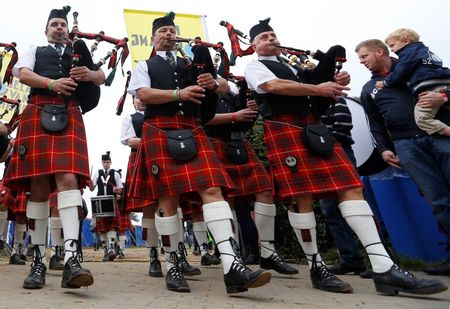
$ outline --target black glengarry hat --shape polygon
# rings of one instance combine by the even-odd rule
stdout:
[[[110,152],[111,151],[107,151],[106,154],[102,155],[102,161],[109,161],[107,160],[111,161]]]
[[[63,9],[52,9],[49,15],[47,22],[46,29],[49,21],[53,18],[59,18],[64,19],[67,23],[67,15],[70,11],[71,7],[69,6],[64,6]]]
[[[258,34],[269,31],[273,31],[272,27],[268,24],[270,22],[270,18],[268,18],[264,20],[260,20],[258,24],[254,25],[250,30],[250,40],[252,43],[254,39]]]
[[[152,36],[156,31],[156,30],[162,27],[167,26],[174,26],[175,28],[174,17],[175,19],[175,14],[174,12],[170,12],[165,15],[165,16],[158,18],[153,21],[152,28]]]

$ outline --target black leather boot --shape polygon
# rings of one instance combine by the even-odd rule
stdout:
[[[18,250],[17,254],[18,254],[20,259],[26,262],[27,260],[27,258],[25,254],[24,255],[24,250],[22,244],[19,244],[18,246]]]
[[[389,271],[382,273],[373,273],[373,278],[377,292],[389,295],[396,295],[400,292],[415,294],[435,294],[447,290],[448,288],[444,283],[438,280],[420,279],[416,278],[413,274],[405,270],[394,264]]]
[[[124,259],[126,258],[122,249],[119,249],[117,256],[118,259]]]
[[[232,247],[235,255],[224,253],[220,253],[223,255],[229,255],[234,257],[234,260],[228,273],[224,275],[224,279],[226,290],[228,294],[232,294],[244,292],[248,290],[248,288],[256,288],[264,285],[268,283],[271,279],[271,272],[261,270],[253,271],[249,268],[245,266],[240,255],[238,245],[234,239],[230,237],[230,238],[221,242],[227,241],[230,241]],[[217,245],[221,243],[220,241]]]
[[[260,257],[260,267],[263,269],[269,270],[273,270],[281,274],[289,275],[298,274],[299,272],[297,269],[284,262],[274,251],[270,257],[266,258]]]
[[[36,245],[33,248],[34,253],[34,257],[30,272],[28,276],[25,279],[23,283],[23,288],[28,289],[40,289],[44,287],[45,283],[45,279],[47,267],[45,265],[42,261],[42,258],[39,247],[40,246]]]
[[[207,244],[202,244],[203,250],[206,250],[207,252],[206,254],[201,257],[201,264],[202,266],[219,265],[221,260],[214,255],[213,255],[208,252],[208,248]]]
[[[16,253],[15,253],[11,255],[9,260],[9,264],[14,265],[24,265],[26,264],[25,260],[21,259],[21,257]]]
[[[166,286],[168,290],[178,292],[190,292],[190,289],[179,267],[180,264],[178,260],[178,256],[177,252],[171,252],[168,261],[174,265],[172,268],[170,268],[166,275]]]
[[[201,273],[200,269],[192,266],[188,262],[186,257],[187,253],[184,243],[180,242],[178,244],[178,252],[177,250],[178,256],[178,266],[183,274],[183,275],[190,276],[200,275]]]
[[[158,253],[155,247],[152,247],[150,250],[150,261],[149,272],[149,276],[154,277],[163,277],[163,275],[161,267],[161,263],[158,257]]]
[[[322,261],[317,262],[317,255],[313,253],[312,258],[312,267],[310,270],[310,276],[312,284],[314,288],[330,292],[341,293],[349,293],[353,292],[353,289],[349,283],[343,281],[328,271],[327,267],[322,264]],[[317,264],[320,263],[320,266]]]
[[[64,270],[64,264],[60,257],[55,253],[51,258],[49,264],[49,269],[54,270]]]
[[[65,240],[72,242],[71,246],[73,247],[75,243],[77,250],[76,248],[77,256],[73,251],[72,255],[65,264],[61,284],[61,288],[79,288],[83,286],[89,286],[93,284],[94,280],[92,275],[90,271],[81,267],[80,262],[83,257],[81,249],[77,240]]]

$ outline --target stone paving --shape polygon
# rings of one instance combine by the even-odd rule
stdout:
[[[60,288],[61,272],[49,270],[46,277],[46,286],[40,290],[26,290],[22,288],[22,283],[29,271],[30,262],[25,266],[9,265],[6,257],[0,257],[0,308],[25,308],[29,309],[46,308],[174,308],[208,308],[212,309],[227,308],[375,308],[380,309],[403,308],[450,308],[450,291],[446,291],[432,296],[408,296],[404,294],[395,297],[377,295],[372,280],[349,275],[340,277],[353,285],[354,294],[336,294],[312,289],[306,265],[295,265],[301,273],[295,276],[284,276],[273,273],[271,282],[266,286],[233,296],[228,296],[225,291],[222,267],[201,267],[202,275],[193,277],[187,277],[192,293],[176,293],[165,290],[165,279],[148,277],[148,263],[147,252],[144,248],[127,249],[125,260],[117,260],[113,262],[100,262],[103,253],[86,248],[84,267],[90,269],[94,275],[94,285],[90,287],[74,290]],[[200,267],[199,258],[190,253],[189,258],[192,265]],[[449,285],[450,277],[438,277]],[[418,276],[427,277],[424,273],[418,272]],[[48,252],[47,257],[52,253]]]

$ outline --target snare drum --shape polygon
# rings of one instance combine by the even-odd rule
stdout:
[[[104,196],[99,196],[91,197],[92,215],[92,217],[96,218],[107,217],[115,217],[116,215],[116,199],[114,195],[102,195]]]

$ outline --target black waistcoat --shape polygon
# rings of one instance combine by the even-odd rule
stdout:
[[[136,112],[136,113],[131,115],[132,123],[134,130],[136,134],[136,137],[140,138],[141,137],[143,122],[144,124],[144,115],[141,113]],[[137,148],[132,148],[131,151],[133,152],[137,152]]]
[[[104,190],[104,186],[103,182],[101,178],[103,177],[106,181],[106,177],[103,169],[98,171],[97,187],[98,189],[97,195],[99,196],[106,195],[114,195],[113,188],[113,186],[116,186],[115,177],[115,171],[114,169],[110,169],[108,173],[110,177],[106,186],[107,189],[105,194]]]
[[[151,88],[166,90],[173,89],[182,89],[193,84],[188,77],[188,69],[185,68],[184,59],[177,57],[177,64],[175,69],[172,68],[166,60],[158,55],[157,55],[145,61],[147,62],[148,70],[151,81]],[[187,101],[184,102],[180,101],[175,101],[164,104],[146,104],[145,117],[146,119],[157,115],[171,116],[177,114],[182,114],[188,116],[197,116],[197,104]]]
[[[303,117],[309,113],[310,109],[310,104],[308,96],[290,96],[273,94],[269,93],[263,94],[258,94],[254,92],[255,99],[259,107],[259,111],[264,118],[268,118],[285,114],[294,114]],[[299,82],[303,82],[288,67],[276,61],[266,60],[258,60],[262,63],[279,78]]]
[[[144,120],[144,115],[141,113],[135,112],[137,113],[135,113],[131,115],[132,123],[134,130],[136,134],[136,137],[141,137],[142,128]]]
[[[34,70],[35,73],[41,76],[56,80],[60,78],[64,78],[69,77],[72,59],[72,50],[70,47],[66,47],[62,56],[60,57],[56,51],[52,46],[48,45],[48,46],[37,47],[36,52],[36,58]],[[39,88],[32,88],[30,92],[30,96],[37,94],[42,94],[50,96],[55,96],[58,94],[47,89]]]

